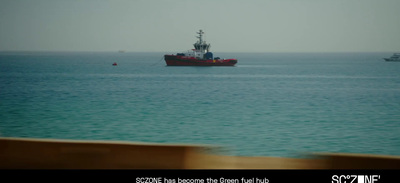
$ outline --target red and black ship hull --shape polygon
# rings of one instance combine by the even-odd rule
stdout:
[[[200,59],[193,57],[182,56],[176,55],[165,55],[164,58],[166,62],[167,66],[233,66],[237,63],[237,59]]]

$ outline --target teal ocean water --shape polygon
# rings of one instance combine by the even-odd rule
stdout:
[[[252,156],[295,156],[299,153],[308,152],[343,152],[377,154],[400,155],[400,63],[383,61],[382,57],[389,57],[392,53],[218,53],[214,56],[239,59],[236,67],[167,67],[162,59],[163,53],[84,53],[74,52],[66,53],[50,52],[1,52],[0,57],[0,136],[92,140],[109,140],[143,142],[201,144],[221,145],[228,148],[229,154]],[[111,66],[116,61],[119,66]]]

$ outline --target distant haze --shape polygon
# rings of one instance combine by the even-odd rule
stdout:
[[[205,40],[211,44],[211,51],[218,52],[400,52],[400,0],[157,0],[14,0],[0,0],[0,51],[116,51],[120,50],[140,52],[144,51],[177,52],[188,50],[193,48],[192,44],[196,41],[196,32],[201,28],[205,33]]]

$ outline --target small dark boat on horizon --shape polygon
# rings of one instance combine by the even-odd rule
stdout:
[[[384,58],[385,61],[394,62],[400,62],[400,53],[395,53],[389,58]]]

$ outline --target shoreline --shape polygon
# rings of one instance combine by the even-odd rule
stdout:
[[[400,156],[362,154],[340,153],[313,153],[309,154],[309,158],[291,158],[262,156],[258,157],[236,156],[223,155],[212,153],[213,150],[217,150],[219,146],[183,144],[167,144],[132,142],[80,140],[47,139],[29,138],[6,138],[2,137],[0,140],[0,168],[3,169],[400,169]]]

